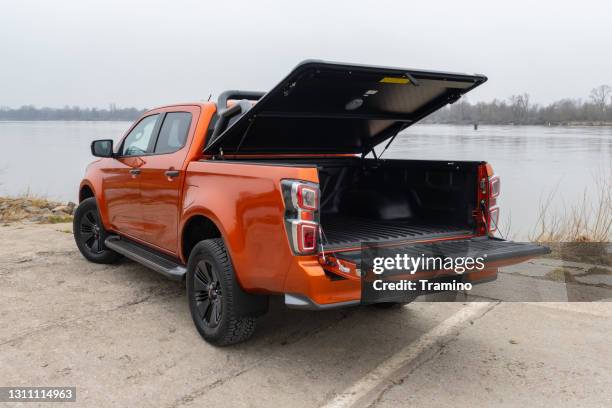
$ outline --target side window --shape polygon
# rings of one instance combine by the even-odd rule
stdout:
[[[185,145],[192,118],[191,113],[185,112],[168,112],[165,117],[159,133],[155,148],[155,153],[158,154],[171,153],[179,150]]]
[[[132,130],[125,139],[122,147],[121,154],[123,156],[136,156],[151,153],[149,148],[157,120],[159,115],[155,114],[143,118]]]

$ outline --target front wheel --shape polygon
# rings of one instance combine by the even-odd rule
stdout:
[[[189,306],[193,321],[199,333],[207,342],[219,346],[229,345],[244,341],[251,337],[255,330],[256,322],[256,317],[241,315],[240,310],[239,300],[243,295],[236,281],[232,264],[222,239],[209,239],[198,243],[193,249],[189,258],[186,282]]]
[[[108,264],[117,262],[121,257],[121,255],[109,249],[105,246],[104,241],[109,234],[104,228],[101,221],[95,197],[84,199],[75,210],[73,222],[73,232],[75,241],[78,248],[82,255],[88,260],[95,263]]]

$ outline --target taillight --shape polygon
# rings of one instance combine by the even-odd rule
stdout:
[[[480,187],[478,195],[480,206],[480,214],[482,214],[481,233],[490,233],[495,232],[498,228],[499,214],[500,210],[497,204],[497,200],[500,194],[500,178],[493,175],[493,171],[491,166],[487,164],[481,166],[479,170],[479,181]]]
[[[282,191],[285,207],[285,223],[290,244],[294,253],[302,255],[315,253],[317,249],[317,237],[319,229],[319,215],[318,211],[319,203],[319,189],[317,184],[295,180],[283,180],[281,183]]]
[[[489,204],[488,213],[488,228],[489,232],[493,232],[497,230],[498,223],[499,219],[499,207],[497,207],[497,199],[500,193],[500,178],[497,176],[493,176],[488,178],[488,200]]]
[[[313,186],[297,183],[296,182],[297,186],[296,190],[298,207],[304,210],[313,211],[317,210],[318,202],[318,187],[313,187]]]
[[[500,180],[498,176],[492,176],[494,177],[489,177],[489,181],[488,182],[489,186],[488,190],[489,198],[489,208],[494,207],[497,203],[497,197],[499,196],[500,192]]]
[[[297,248],[300,253],[307,253],[312,252],[316,250],[316,236],[318,228],[318,224],[310,224],[302,222],[297,223],[297,232],[298,238],[297,243]]]
[[[488,215],[488,220],[489,232],[493,232],[497,230],[497,227],[499,219],[499,207],[494,207],[496,208],[489,208]]]
[[[500,180],[498,176],[492,176],[494,177],[489,177],[489,192],[490,198],[495,198],[499,196],[500,192]]]

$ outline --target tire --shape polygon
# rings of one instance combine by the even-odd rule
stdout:
[[[375,303],[368,305],[370,306],[379,309],[398,309],[413,302],[417,297],[418,296],[411,296],[411,297],[402,302],[387,302]]]
[[[382,303],[375,303],[371,305],[373,307],[379,309],[398,309],[409,303],[391,302],[384,302]]]
[[[102,225],[95,198],[91,197],[83,200],[75,210],[73,222],[73,233],[77,247],[83,256],[88,260],[95,263],[106,264],[116,263],[121,257],[121,255],[109,249],[104,245],[104,241],[109,235]]]
[[[232,264],[222,239],[210,239],[199,242],[193,249],[189,257],[186,281],[188,302],[192,318],[199,333],[207,342],[217,346],[224,346],[238,343],[249,339],[255,331],[256,323],[256,317],[242,315],[240,301],[246,297],[251,296],[242,291],[237,282]]]

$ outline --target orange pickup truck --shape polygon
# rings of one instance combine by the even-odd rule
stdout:
[[[74,217],[74,237],[83,256],[93,262],[112,263],[125,256],[169,277],[186,282],[188,302],[195,326],[204,339],[216,345],[232,344],[251,337],[257,318],[268,310],[269,295],[282,295],[288,307],[316,310],[370,303],[362,297],[361,243],[397,245],[407,251],[432,247],[439,256],[458,243],[469,243],[472,251],[489,254],[487,274],[465,274],[464,278],[476,283],[495,278],[498,265],[519,262],[546,251],[543,247],[500,240],[494,237],[499,211],[496,202],[500,182],[486,162],[403,160],[382,160],[381,154],[401,131],[486,81],[484,76],[332,63],[306,60],[269,92],[226,91],[214,102],[173,105],[150,110],[137,120],[115,147],[112,140],[94,140],[90,150],[98,159],[89,165],[79,189],[79,204]],[[407,301],[406,299],[385,299],[384,305]]]

